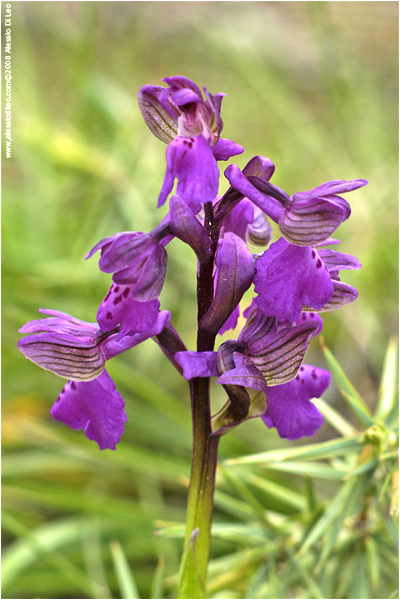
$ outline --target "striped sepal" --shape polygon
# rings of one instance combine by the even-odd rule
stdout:
[[[266,246],[270,241],[272,237],[272,228],[266,216],[261,210],[256,207],[255,210],[255,217],[252,223],[248,225],[246,236],[246,240],[247,242],[257,246]]]
[[[356,300],[358,296],[357,290],[348,284],[334,279],[332,280],[334,287],[334,292],[330,300],[317,312],[325,312],[334,310],[352,302]],[[309,307],[302,307],[302,310],[307,311],[313,311],[313,309]]]
[[[299,370],[304,358],[311,337],[316,334],[319,328],[319,324],[317,320],[310,319],[294,325],[286,323],[280,323],[272,317],[265,317],[264,332],[257,328],[253,335],[248,341],[247,359],[261,371],[270,386],[282,384],[294,378]]]
[[[82,337],[81,341],[76,335],[74,343],[64,338],[69,337],[59,334],[57,341],[53,338],[57,337],[44,332],[44,334],[35,334],[23,339],[19,343],[19,348],[27,358],[42,368],[50,371],[62,377],[76,381],[89,381],[94,379],[99,376],[104,369],[106,361],[103,351],[93,338],[89,346],[87,337]]]
[[[141,88],[138,95],[138,100],[139,108],[147,125],[154,135],[162,141],[168,144],[173,139],[177,136],[178,128],[177,121],[180,114],[176,105],[170,99],[165,97],[165,88],[158,86],[153,86],[149,85]],[[164,106],[159,100],[160,94],[162,94]]]
[[[279,227],[283,235],[290,243],[301,246],[310,246],[328,239],[332,233],[339,225],[349,217],[350,213],[350,207],[346,201],[341,198],[331,196],[332,199],[322,198],[313,198],[306,200],[299,200],[294,198],[293,202],[290,207],[284,211],[279,220]]]

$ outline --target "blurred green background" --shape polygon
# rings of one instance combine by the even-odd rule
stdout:
[[[156,211],[157,196],[163,179],[165,146],[150,133],[142,119],[135,98],[141,85],[160,84],[161,77],[184,74],[213,93],[223,91],[223,135],[245,146],[244,154],[233,161],[242,167],[256,153],[270,157],[277,167],[272,181],[289,193],[311,189],[330,179],[369,179],[369,185],[348,195],[353,216],[340,227],[341,251],[357,255],[363,265],[362,271],[345,273],[344,280],[358,287],[358,302],[324,316],[324,340],[372,410],[375,403],[385,350],[390,336],[397,332],[398,216],[398,2],[12,2],[13,128],[12,159],[3,159],[3,486],[4,598],[48,598],[173,597],[173,576],[178,567],[182,540],[154,533],[165,522],[183,522],[191,442],[188,388],[151,340],[110,362],[108,369],[125,401],[129,420],[117,451],[99,452],[95,443],[50,418],[49,411],[64,382],[27,361],[17,350],[18,328],[38,316],[37,308],[53,308],[92,322],[111,280],[98,269],[96,259],[85,262],[83,256],[100,238],[125,230],[150,231],[166,213],[166,207]],[[170,243],[167,279],[161,297],[162,307],[171,310],[173,323],[190,350],[195,346],[195,260],[181,242]],[[221,441],[220,461],[287,445],[257,419],[245,424]],[[248,573],[237,571],[234,583],[213,586],[213,598],[268,597],[248,588]],[[239,505],[223,502],[228,480],[221,469],[215,519],[218,524],[240,516]],[[330,589],[319,596],[304,579],[279,592],[290,598],[328,597]],[[220,560],[246,546],[233,536],[214,541],[213,552]],[[120,595],[118,572],[126,557],[139,590]],[[284,498],[266,493],[262,500],[265,507],[287,516],[296,511]],[[294,492],[303,486],[303,478],[272,471],[271,478]],[[333,382],[323,398],[342,413],[349,415]],[[393,586],[386,572],[387,590],[379,577],[370,597],[386,598]],[[326,367],[317,340],[307,355],[307,362]],[[334,490],[332,481],[318,483],[320,497],[327,500]],[[319,442],[335,437],[336,433],[327,423],[314,439]],[[340,597],[361,597],[357,583]],[[286,561],[277,558],[277,578]],[[216,394],[214,400],[217,407],[224,397]],[[220,192],[227,188],[221,176]]]

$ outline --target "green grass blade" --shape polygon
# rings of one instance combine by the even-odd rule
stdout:
[[[346,436],[354,436],[357,432],[353,425],[346,419],[337,411],[326,403],[322,398],[314,398],[313,402],[324,417],[341,435]]]
[[[360,450],[363,445],[358,436],[346,438],[340,438],[310,445],[292,447],[264,452],[225,461],[225,465],[242,464],[254,464],[267,466],[271,462],[295,459],[330,458],[335,455],[350,454]]]
[[[156,568],[154,574],[152,581],[151,590],[151,599],[154,600],[163,599],[163,582],[165,567],[165,561],[163,557],[160,557]]]
[[[261,477],[250,474],[247,477],[248,481],[257,488],[273,498],[287,504],[297,510],[303,510],[305,507],[305,498],[300,494],[285,486]]]
[[[323,463],[294,461],[284,461],[286,462],[269,463],[267,466],[268,469],[280,472],[292,473],[296,475],[309,476],[322,479],[333,480],[341,480],[348,474],[348,469],[335,467]]]
[[[311,575],[306,568],[302,562],[298,557],[294,556],[291,550],[287,548],[287,552],[289,556],[289,560],[305,583],[311,597],[319,600],[323,600],[326,597],[322,592],[319,586],[317,585],[315,575]]]
[[[110,544],[111,553],[114,567],[118,582],[121,594],[121,599],[128,600],[136,600],[140,598],[134,578],[127,559],[119,542],[115,540]]]
[[[385,356],[379,392],[378,397],[378,401],[376,413],[376,417],[380,419],[385,419],[392,409],[395,401],[397,388],[398,388],[398,339],[392,338],[389,343]]]
[[[82,524],[76,521],[68,522],[60,522],[54,525],[37,529],[32,531],[28,529],[13,516],[5,511],[2,512],[2,524],[3,528],[13,533],[20,540],[5,552],[2,563],[2,588],[3,592],[19,574],[23,572],[26,566],[42,559],[57,571],[72,584],[73,588],[83,591],[88,597],[95,598],[105,597],[93,592],[93,582],[71,561],[57,551],[56,547],[74,540],[81,540]]]
[[[298,556],[303,556],[318,539],[328,534],[329,543],[329,550],[330,550],[337,536],[341,524],[347,513],[352,507],[361,494],[364,488],[364,477],[350,479],[343,485],[335,497],[328,506],[326,511],[308,533],[301,546],[298,552]],[[321,560],[326,558],[327,554],[325,548],[328,547],[328,543],[326,543]],[[331,526],[333,526],[333,530],[329,531]]]
[[[373,418],[368,408],[359,394],[344,372],[343,370],[333,355],[326,346],[322,345],[322,350],[328,366],[332,373],[342,395],[346,402],[349,406],[364,428],[368,428],[374,424]]]

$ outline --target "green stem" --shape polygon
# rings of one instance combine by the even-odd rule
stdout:
[[[211,531],[213,512],[213,500],[215,485],[215,479],[217,460],[219,437],[210,437],[208,443],[206,456],[204,462],[203,475],[199,491],[198,510],[198,517],[197,524],[199,528],[199,532],[197,544],[197,557],[199,573],[203,581],[206,581],[208,563],[209,559],[211,540]]]
[[[190,482],[188,496],[186,529],[185,538],[185,548],[180,571],[180,578],[178,588],[178,598],[205,598],[205,593],[207,570],[210,551],[214,488],[217,460],[218,438],[211,437],[210,386],[210,378],[195,378],[190,383],[193,431],[193,444]],[[210,307],[213,297],[213,279],[215,244],[213,256],[205,263],[199,265],[197,289],[198,323]],[[216,336],[205,330],[198,328],[197,351],[213,351]],[[205,228],[211,239],[213,239],[213,226],[214,216],[212,204],[208,202],[205,206]]]
[[[198,513],[198,504],[203,477],[204,464],[208,451],[207,451],[209,436],[211,432],[209,401],[209,378],[197,378],[192,381],[191,392],[192,409],[193,439],[192,457],[190,483],[188,497],[185,545],[197,525]]]
[[[213,510],[213,499],[215,483],[215,475],[217,463],[218,437],[211,437],[211,428],[209,394],[209,378],[197,378],[192,381],[191,391],[193,415],[193,445],[191,474],[188,498],[185,543],[185,549],[195,529],[197,532],[195,545],[191,550],[194,556],[194,561],[186,561],[186,568],[181,569],[178,590],[178,598],[193,598],[193,589],[187,582],[193,578],[193,569],[197,570],[196,577],[200,583],[196,588],[196,598],[205,597],[205,587],[211,540],[211,530]],[[202,592],[198,591],[202,588]]]

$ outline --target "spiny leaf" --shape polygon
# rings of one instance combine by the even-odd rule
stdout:
[[[358,450],[362,447],[362,443],[358,436],[341,438],[319,443],[276,450],[241,457],[225,461],[225,465],[242,464],[255,464],[268,466],[269,462],[280,461],[284,461],[289,459],[330,458],[336,455],[351,453]]]
[[[305,506],[305,500],[303,496],[287,487],[271,481],[267,479],[259,477],[255,475],[249,474],[247,478],[250,483],[267,494],[289,505],[298,510],[303,510]]]
[[[302,544],[298,552],[298,556],[303,556],[314,543],[323,536],[327,534],[330,527],[334,527],[329,536],[329,546],[330,548],[336,539],[340,525],[348,512],[354,504],[355,500],[359,498],[364,488],[364,477],[358,477],[348,481],[342,486],[334,499],[330,503],[326,511],[309,532]],[[326,558],[325,549],[321,560]],[[324,548],[329,547],[327,543]]]
[[[370,427],[373,423],[373,419],[371,413],[358,392],[350,381],[333,355],[326,346],[322,345],[322,350],[328,365],[333,375],[341,393],[347,403],[357,417],[363,427]]]

